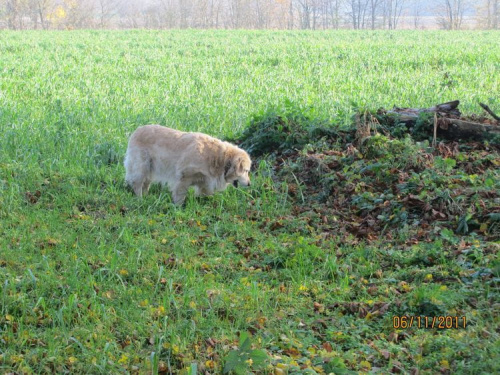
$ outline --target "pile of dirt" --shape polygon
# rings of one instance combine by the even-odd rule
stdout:
[[[352,129],[340,132],[324,121],[313,121],[306,117],[270,114],[255,119],[240,139],[240,144],[255,158],[265,158],[270,162],[277,182],[287,181],[288,192],[294,203],[294,214],[308,217],[311,225],[325,236],[354,236],[361,239],[375,240],[381,237],[388,240],[411,242],[424,241],[439,236],[451,242],[457,240],[458,236],[474,233],[486,240],[500,240],[500,144],[486,142],[437,140],[435,147],[431,147],[432,138],[418,137],[416,141],[408,132],[384,131],[376,117],[356,116]],[[395,123],[392,130],[402,125]]]

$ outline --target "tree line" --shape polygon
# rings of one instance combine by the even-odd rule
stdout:
[[[28,29],[136,28],[170,29],[174,28],[259,29],[338,29],[343,28],[358,29],[439,28],[453,30],[467,28],[498,29],[500,24],[500,0],[319,0],[0,0],[0,28],[17,30]]]

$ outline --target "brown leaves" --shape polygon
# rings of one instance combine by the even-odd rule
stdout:
[[[432,215],[432,219],[438,221],[447,220],[447,215],[444,214],[444,213],[437,211],[433,209],[431,211]]]
[[[269,228],[272,231],[276,231],[274,230],[280,229],[284,227],[283,223],[280,221],[276,221],[272,223]]]
[[[441,142],[440,142],[437,147],[437,153],[444,158],[456,157],[460,153],[459,150],[459,146],[458,142],[454,142],[446,144],[447,143]]]
[[[25,196],[27,200],[30,204],[36,204],[41,196],[41,191],[39,190],[37,190],[33,193],[32,193],[28,191],[25,194]]]
[[[208,337],[205,341],[207,345],[213,348],[215,348],[217,344],[217,341],[212,338]]]
[[[465,185],[471,184],[466,177],[460,177],[463,171],[470,175],[481,174],[500,165],[500,160],[479,143],[440,142],[433,151],[413,144],[406,144],[398,139],[384,136],[375,144],[378,152],[373,155],[358,149],[343,138],[344,143],[332,142],[329,149],[322,144],[315,148],[314,144],[304,152],[285,152],[277,156],[275,170],[277,179],[287,181],[288,193],[295,202],[294,213],[303,216],[309,212],[318,214],[311,227],[326,238],[330,235],[344,237],[348,234],[353,234],[360,240],[377,241],[384,230],[384,238],[392,242],[399,239],[398,230],[409,223],[419,223],[411,227],[412,232],[404,241],[411,237],[413,242],[431,240],[438,232],[432,230],[436,225],[454,230],[455,216],[464,212],[472,205],[473,196],[462,199]],[[474,193],[482,192],[483,203],[479,202],[482,212],[486,211],[494,198],[491,189],[475,189]],[[267,228],[271,231],[286,230],[288,222],[279,218],[268,221]],[[485,176],[471,176],[471,180],[477,187]],[[480,231],[479,227],[472,230],[488,235],[485,225]],[[491,177],[489,187],[493,184]]]
[[[318,313],[322,313],[326,310],[325,309],[324,305],[321,304],[317,302],[314,302],[313,305],[314,311]]]
[[[177,263],[182,263],[182,261],[178,260],[174,255],[170,255],[168,258],[164,259],[163,259],[162,263],[164,264],[166,268],[171,268],[175,267]]]
[[[422,212],[426,212],[432,209],[432,207],[426,202],[418,196],[410,194],[402,200],[403,203],[410,207],[417,208]]]
[[[293,347],[292,347],[284,350],[284,353],[290,357],[294,358],[298,358],[301,354],[299,350],[297,348]]]
[[[331,353],[333,350],[332,345],[328,342],[324,342],[322,345],[323,349],[327,351],[329,353]]]
[[[38,241],[37,244],[39,248],[43,250],[43,249],[50,248],[57,246],[59,243],[60,245],[60,240],[50,237],[42,241]]]
[[[339,309],[343,314],[347,314],[356,315],[360,318],[371,318],[384,315],[387,311],[391,304],[384,302],[376,302],[371,305],[366,303],[356,302],[337,302],[332,305],[329,305],[327,308],[331,310],[335,310]]]

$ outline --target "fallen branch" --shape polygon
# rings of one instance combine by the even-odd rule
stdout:
[[[458,108],[460,102],[457,100],[437,105],[429,108],[401,108],[395,107],[391,110],[386,112],[386,116],[391,120],[397,123],[403,123],[409,128],[415,126],[422,113],[434,113],[433,120],[429,118],[427,131],[432,135],[435,141],[437,132],[437,136],[448,139],[465,139],[484,140],[496,135],[500,135],[500,126],[485,124],[461,118],[461,114]],[[490,115],[498,117],[490,109]],[[480,105],[486,110],[486,106]]]
[[[489,107],[488,105],[481,103],[479,103],[482,108],[489,114],[498,122],[500,122],[500,117],[495,114]]]
[[[404,108],[394,107],[393,110],[387,112],[388,115],[397,115],[400,120],[404,121],[414,121],[419,117],[421,113],[436,113],[442,116],[455,117],[460,117],[461,115],[460,111],[458,110],[459,100],[449,102],[440,104],[429,108]]]

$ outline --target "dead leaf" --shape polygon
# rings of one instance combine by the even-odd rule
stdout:
[[[395,332],[391,332],[388,336],[388,341],[396,343],[398,342],[398,337],[399,335]]]
[[[36,204],[41,196],[41,191],[39,190],[37,190],[33,193],[32,193],[28,191],[25,194],[25,196],[29,203],[34,204]]]
[[[324,342],[322,345],[323,349],[327,351],[329,353],[333,351],[332,345],[328,342]]]
[[[321,313],[323,313],[325,309],[324,305],[321,304],[317,302],[314,302],[313,305],[315,311]]]

